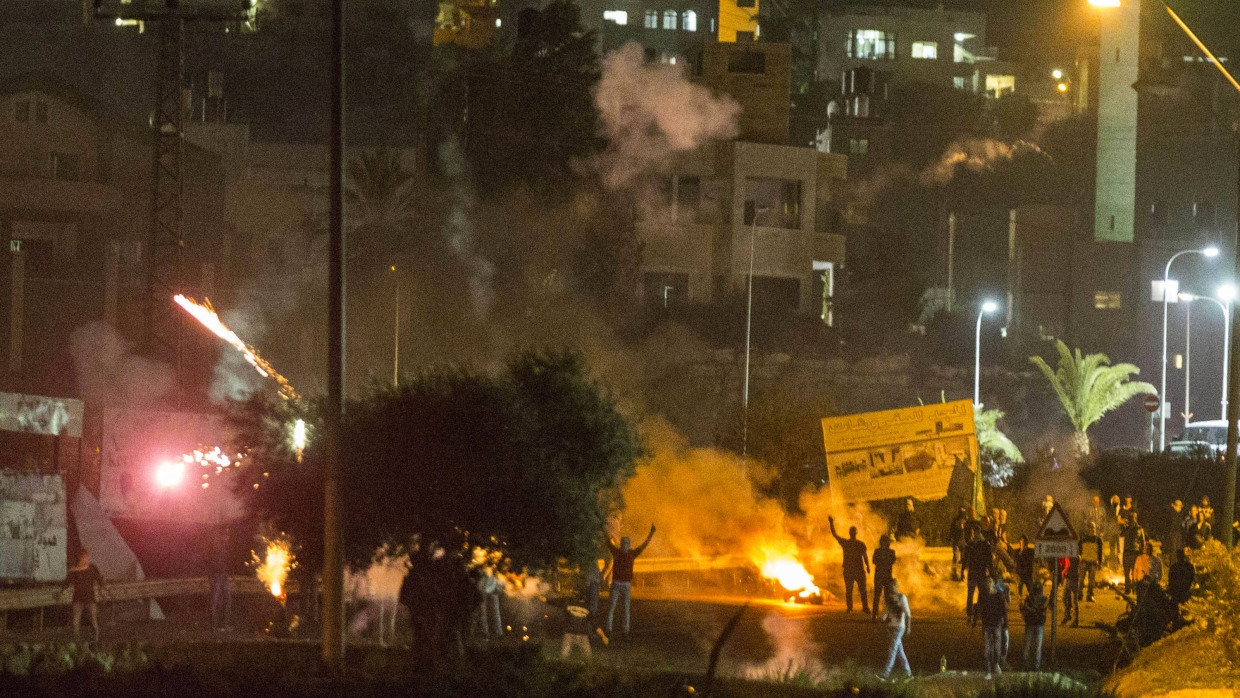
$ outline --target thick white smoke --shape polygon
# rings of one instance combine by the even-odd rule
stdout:
[[[641,175],[657,168],[673,154],[692,150],[714,139],[729,139],[737,134],[736,119],[741,107],[731,98],[712,95],[710,90],[685,79],[683,65],[665,65],[645,62],[642,46],[631,42],[606,56],[603,61],[601,78],[595,90],[595,103],[603,132],[609,142],[608,150],[598,159],[604,184],[613,188],[627,185]]]

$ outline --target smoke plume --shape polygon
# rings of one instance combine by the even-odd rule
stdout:
[[[172,368],[165,364],[135,355],[130,343],[106,322],[98,321],[77,328],[70,336],[70,348],[80,391],[84,400],[114,406],[151,406],[159,403],[170,395],[175,385],[175,376]]]
[[[595,90],[595,103],[604,134],[610,142],[607,151],[599,158],[600,172],[606,185],[613,188],[625,186],[642,174],[656,169],[675,153],[690,151],[714,139],[729,139],[737,134],[736,118],[741,108],[729,97],[717,97],[708,89],[686,80],[682,65],[647,64],[640,44],[630,42],[604,58],[601,78]]]
[[[1018,156],[1026,154],[1043,154],[1041,148],[1034,143],[1022,140],[1007,143],[993,139],[984,139],[972,138],[953,143],[936,163],[928,167],[919,174],[918,179],[923,186],[942,185],[951,181],[954,177],[958,167],[962,166],[972,172],[980,172],[992,169],[997,164],[1010,161]]]

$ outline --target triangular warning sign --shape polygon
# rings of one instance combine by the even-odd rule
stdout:
[[[1053,541],[1078,540],[1078,536],[1058,502],[1054,502],[1052,510],[1040,525],[1038,534],[1036,536],[1037,540]]]

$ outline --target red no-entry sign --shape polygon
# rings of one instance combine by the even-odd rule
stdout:
[[[1159,397],[1152,395],[1148,395],[1143,399],[1143,404],[1146,410],[1151,413],[1154,413],[1158,411],[1160,405],[1160,401]]]

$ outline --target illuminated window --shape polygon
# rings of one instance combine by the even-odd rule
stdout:
[[[976,38],[975,35],[962,32],[958,32],[954,34],[953,56],[953,61],[957,63],[975,63],[976,59],[973,53],[964,46],[964,42]]]
[[[1094,296],[1094,305],[1095,309],[1104,310],[1114,310],[1121,309],[1121,293],[1118,291],[1095,291]]]
[[[912,58],[917,59],[926,59],[933,60],[937,59],[937,42],[929,41],[915,41],[912,45]]]
[[[687,10],[682,13],[681,26],[683,30],[693,32],[697,31],[697,21],[696,12],[692,10]]]
[[[605,21],[609,21],[617,25],[623,26],[627,25],[628,15],[628,11],[618,10],[608,10],[603,12],[603,17]]]
[[[664,10],[662,17],[662,28],[666,30],[675,30],[677,27],[677,21],[678,13],[674,10]]]
[[[848,57],[853,58],[877,60],[891,60],[895,58],[895,33],[866,29],[860,29],[852,32],[849,37],[847,52]]]
[[[658,29],[658,10],[647,9],[644,14],[644,28],[649,29]]]
[[[864,155],[868,154],[869,140],[867,139],[850,138],[849,143],[849,153],[853,155]]]
[[[1015,75],[986,75],[986,92],[997,99],[1005,94],[1015,92]]]
[[[966,88],[966,78],[962,76],[954,76],[953,79],[953,84],[956,89],[962,89],[962,90]]]
[[[17,101],[14,106],[14,120],[20,122],[26,122],[30,121],[31,103],[28,101]]]

